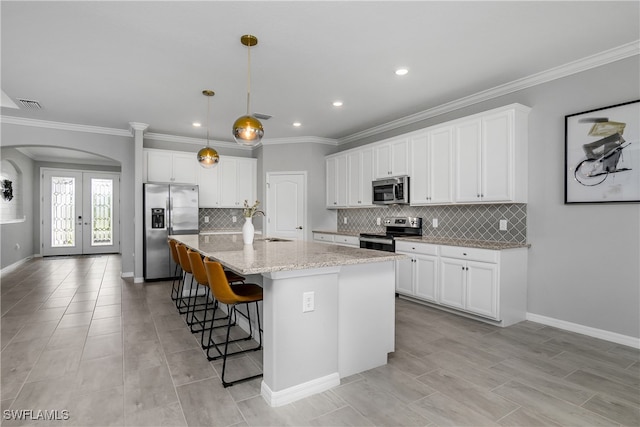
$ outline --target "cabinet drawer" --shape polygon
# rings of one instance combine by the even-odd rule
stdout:
[[[496,263],[498,262],[498,251],[475,248],[469,248],[453,246],[441,246],[440,251],[441,256],[445,257],[476,261]]]
[[[313,236],[314,240],[318,241],[329,242],[334,242],[334,235],[321,233],[313,233]]]
[[[396,252],[405,252],[414,253],[438,256],[438,246],[436,245],[424,243],[417,243],[406,241],[396,241]]]
[[[334,237],[334,241],[335,243],[348,245],[355,246],[359,247],[359,237],[354,236],[340,235],[335,235]]]

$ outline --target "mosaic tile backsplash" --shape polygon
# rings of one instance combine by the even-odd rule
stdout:
[[[236,231],[241,232],[244,221],[243,213],[241,208],[236,209],[232,208],[199,208],[199,221],[200,231],[221,231],[219,230]],[[262,221],[260,217],[257,221],[254,217],[253,224],[256,230],[261,230],[262,226]],[[209,222],[205,222],[205,217],[209,217]],[[233,219],[234,215],[237,221],[234,224]]]
[[[429,206],[416,207],[400,205],[384,207],[338,210],[338,232],[372,232],[383,233],[386,227],[376,225],[377,218],[400,216],[423,217],[423,235],[435,237],[498,241],[503,242],[526,243],[527,235],[527,204],[487,204],[485,205],[463,205]],[[507,231],[499,231],[499,220],[507,219]],[[438,220],[438,227],[434,228],[432,224],[434,218]],[[346,217],[347,223],[343,223]]]

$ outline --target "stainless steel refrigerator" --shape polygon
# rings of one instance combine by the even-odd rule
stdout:
[[[185,234],[198,234],[199,230],[198,209],[198,185],[151,184],[146,182],[143,189],[144,223],[144,280],[164,279],[174,277],[175,267],[167,241],[168,235]]]

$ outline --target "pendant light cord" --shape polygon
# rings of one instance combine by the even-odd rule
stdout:
[[[247,88],[247,116],[249,115],[250,107],[250,99],[251,77],[251,57],[250,53],[251,49],[251,43],[248,43],[248,72],[247,77],[248,75]]]
[[[207,118],[207,135],[206,137],[207,139],[206,144],[208,148],[209,146],[209,126],[210,108],[210,101],[211,97],[209,96],[208,95],[208,99]]]

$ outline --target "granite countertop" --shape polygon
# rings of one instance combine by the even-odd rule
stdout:
[[[396,237],[395,241],[405,241],[427,243],[439,245],[477,248],[493,250],[500,250],[520,248],[529,248],[531,245],[527,243],[509,242],[491,241],[468,239],[460,239],[424,236],[414,237]],[[378,230],[376,231],[337,231],[313,230],[314,233],[320,233],[336,235],[358,236],[362,233],[384,233]]]
[[[178,235],[170,236],[193,250],[218,261],[226,267],[242,274],[257,274],[270,272],[317,268],[346,265],[391,261],[406,257],[404,255],[387,252],[296,240],[286,241],[273,241],[257,236],[254,241],[253,245],[243,245],[242,235],[232,234],[202,234],[198,235]]]

